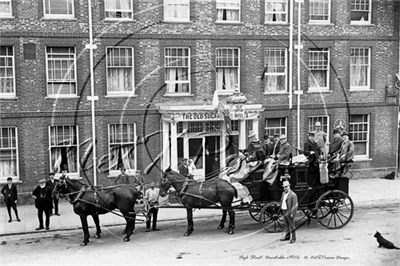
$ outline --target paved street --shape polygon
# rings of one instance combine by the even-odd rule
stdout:
[[[217,217],[195,219],[195,233],[189,237],[182,237],[186,226],[185,220],[160,222],[161,231],[145,233],[144,227],[139,225],[135,231],[130,243],[123,243],[121,232],[124,226],[104,227],[102,239],[92,239],[88,246],[84,247],[79,246],[82,236],[80,230],[62,231],[50,234],[44,233],[6,236],[2,238],[1,248],[2,252],[1,265],[135,265],[139,264],[156,265],[300,265],[397,265],[400,254],[399,250],[390,250],[379,248],[373,235],[377,229],[388,239],[400,245],[399,204],[392,204],[385,206],[363,207],[356,210],[354,217],[350,224],[340,230],[328,230],[313,220],[309,226],[305,225],[298,230],[298,241],[293,245],[279,241],[282,233],[272,234],[265,231],[244,212],[237,215],[237,225],[234,235],[228,235],[216,229],[218,222]]]

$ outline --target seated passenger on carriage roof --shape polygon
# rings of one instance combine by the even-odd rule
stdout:
[[[318,163],[318,159],[321,159],[323,155],[321,148],[315,140],[315,132],[309,132],[308,135],[308,139],[305,141],[304,146],[304,155],[308,157],[307,158],[309,162],[310,165],[317,163]]]
[[[278,161],[279,164],[288,164],[290,159],[291,150],[291,146],[287,141],[286,135],[285,134],[281,134],[280,139],[279,151],[276,155],[274,159]]]
[[[256,138],[251,141],[252,147],[253,147],[251,152],[248,155],[246,160],[248,161],[246,162],[259,161],[264,162],[264,161],[266,157],[265,152],[261,144],[260,140],[259,140]]]
[[[354,144],[353,142],[349,140],[349,133],[345,131],[342,134],[343,141],[341,145],[341,147],[336,158],[332,160],[332,164],[331,167],[332,171],[331,178],[335,178],[341,175],[343,170],[342,166],[347,163],[352,162],[352,161],[354,157]]]

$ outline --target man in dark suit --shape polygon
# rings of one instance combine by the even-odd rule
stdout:
[[[187,177],[191,179],[192,179],[193,176],[189,174],[188,163],[188,159],[183,157],[182,162],[178,168],[179,173],[185,177]]]
[[[285,237],[279,240],[284,241],[289,241],[290,239],[290,244],[291,244],[295,243],[296,239],[295,227],[294,218],[296,215],[297,210],[298,206],[298,199],[296,194],[290,189],[290,185],[289,181],[284,181],[283,184],[284,191],[282,195],[280,203],[280,207],[283,213],[283,216],[284,222],[286,226],[286,232]]]
[[[321,183],[319,181],[319,164],[318,160],[323,157],[322,151],[320,147],[315,141],[315,133],[313,132],[309,132],[308,134],[308,138],[304,144],[304,155],[307,157],[308,161],[308,165],[307,172],[308,170],[307,179],[308,187],[313,188],[311,187],[315,184]]]
[[[20,222],[21,220],[19,219],[17,207],[16,203],[17,203],[18,198],[18,194],[16,185],[12,183],[12,177],[8,177],[7,180],[7,184],[2,188],[1,192],[4,196],[4,200],[7,207],[8,215],[9,213],[9,218],[8,222],[10,223],[12,220],[11,211],[12,207],[14,211],[16,216],[17,221]]]
[[[278,134],[274,134],[274,141],[271,146],[272,146],[270,153],[270,158],[275,158],[279,152],[280,150],[280,135]]]
[[[59,211],[58,204],[59,200],[58,196],[54,195],[52,195],[52,208],[50,212],[50,215],[53,215],[52,210],[54,207],[54,214],[58,216],[60,216]],[[46,185],[47,186],[53,191],[55,186],[60,182],[54,178],[54,172],[50,172],[49,175],[49,180],[47,180]]]
[[[38,210],[39,227],[35,229],[38,230],[44,229],[43,222],[43,212],[45,215],[46,219],[45,223],[46,227],[46,230],[49,230],[50,220],[50,213],[52,206],[52,193],[51,189],[47,186],[46,185],[46,181],[45,179],[41,179],[40,181],[39,179],[39,186],[36,187],[32,193],[32,196],[35,200],[35,206]]]

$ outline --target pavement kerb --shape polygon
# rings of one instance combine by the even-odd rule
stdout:
[[[391,199],[377,200],[371,200],[354,203],[355,210],[360,209],[368,208],[391,207],[390,205],[400,204],[400,200],[396,198]],[[0,234],[0,237],[20,235],[34,234],[41,233],[50,233],[66,231],[81,230],[81,225],[77,226],[72,226],[64,228],[60,228],[47,230],[19,232],[15,232]],[[195,217],[194,216],[194,220],[214,217],[219,219],[221,214],[206,214]],[[186,220],[186,217],[180,217],[176,218],[171,218],[159,220],[160,223],[178,221],[182,221]],[[100,222],[101,227],[109,227],[124,226],[125,223],[101,224],[101,217]],[[240,210],[236,212],[236,216],[249,216],[249,219],[252,219],[246,210]],[[143,224],[146,222],[137,220],[135,224]],[[89,228],[94,228],[94,226],[89,226]],[[165,210],[166,208],[162,208]]]

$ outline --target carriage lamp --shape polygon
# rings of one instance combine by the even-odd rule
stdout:
[[[230,119],[235,120],[240,120],[245,118],[245,113],[243,107],[243,106],[247,101],[247,99],[245,95],[239,91],[238,85],[237,84],[234,93],[226,99],[226,102],[229,106],[230,112]]]

